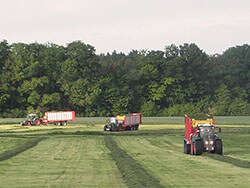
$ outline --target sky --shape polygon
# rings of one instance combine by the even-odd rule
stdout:
[[[0,41],[5,39],[9,44],[21,42],[28,43],[38,42],[43,44],[52,43],[65,46],[72,41],[80,40],[85,43],[93,46],[98,54],[116,51],[119,52],[127,53],[133,50],[164,50],[165,47],[172,44],[179,45],[186,43],[195,43],[201,49],[208,54],[212,55],[217,53],[221,54],[230,47],[250,43],[250,0],[211,0],[207,1],[201,0],[0,0]]]

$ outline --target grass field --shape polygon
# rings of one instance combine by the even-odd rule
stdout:
[[[213,186],[220,187],[248,187],[250,183],[250,121],[249,125],[238,117],[229,119],[224,118],[224,122],[230,121],[236,123],[229,125],[228,124],[220,125],[222,129],[220,136],[223,140],[224,152],[223,156],[206,153],[200,156],[194,156],[183,154],[184,125],[180,123],[172,124],[164,123],[162,118],[147,119],[145,124],[142,124],[139,131],[109,132],[103,132],[103,125],[99,122],[105,118],[98,118],[93,121],[82,123],[78,121],[72,123],[65,127],[52,125],[44,126],[23,127],[18,124],[5,123],[3,121],[0,126],[0,187],[115,187],[209,187]],[[243,123],[240,126],[236,119]]]

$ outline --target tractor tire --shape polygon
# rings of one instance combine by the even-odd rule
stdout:
[[[221,155],[223,154],[223,145],[221,140],[220,139],[216,139],[218,140],[215,140],[215,153]]]
[[[38,119],[35,120],[35,125],[37,125],[37,126],[41,124],[40,120]]]
[[[201,140],[195,140],[193,149],[194,149],[193,153],[195,154],[193,155],[201,155],[202,153],[202,144]]]
[[[27,123],[27,126],[31,126],[31,122],[29,120]]]
[[[104,131],[106,131],[106,124],[104,127]]]
[[[188,154],[187,149],[187,145],[185,139],[184,142],[184,153],[187,154]]]
[[[191,144],[187,144],[187,151],[189,155],[191,151]]]
[[[184,142],[184,153],[186,154],[190,154],[191,150],[191,144],[187,144],[185,139]]]

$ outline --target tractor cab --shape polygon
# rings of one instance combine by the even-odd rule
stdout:
[[[210,124],[199,124],[197,127],[199,132],[200,132],[202,138],[202,135],[213,135],[214,131],[214,126]]]
[[[26,119],[29,120],[33,120],[38,117],[37,116],[36,114],[29,114]]]
[[[21,122],[21,124],[22,126],[27,125],[40,125],[41,121],[40,120],[37,116],[36,114],[28,114],[28,115],[25,120]]]
[[[119,126],[118,121],[115,117],[113,117],[109,118],[106,122],[106,125],[104,127],[104,131],[115,131],[118,127]]]

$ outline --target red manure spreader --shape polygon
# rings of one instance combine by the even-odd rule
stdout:
[[[43,118],[38,118],[36,114],[29,114],[25,120],[21,122],[21,124],[22,126],[27,125],[38,125],[42,124],[46,125],[50,123],[54,123],[56,125],[60,125],[64,126],[68,124],[66,122],[75,120],[75,112],[73,111],[59,111],[57,112],[45,112],[45,114]]]
[[[120,116],[112,117],[107,120],[107,124],[104,127],[104,131],[114,131],[131,130],[138,130],[139,128],[139,126],[142,122],[142,117],[141,113],[130,113],[132,114],[123,115],[125,116]]]

